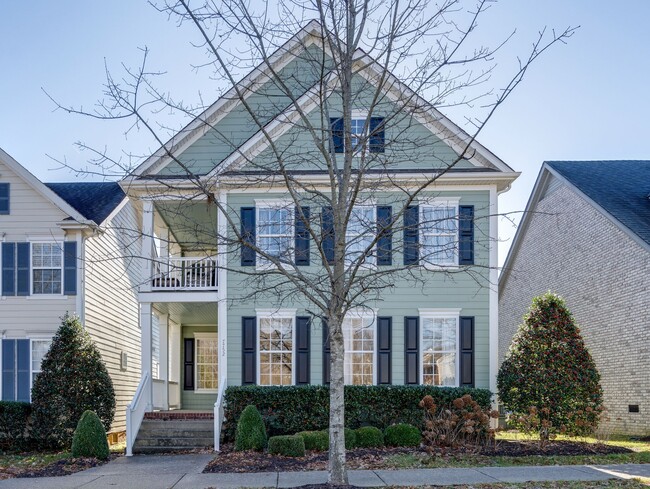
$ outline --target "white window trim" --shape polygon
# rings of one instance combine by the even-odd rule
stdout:
[[[194,376],[195,388],[194,392],[202,394],[211,393],[217,393],[219,384],[219,375],[217,375],[217,389],[205,389],[199,388],[198,375],[198,364],[197,360],[198,354],[198,348],[197,341],[202,339],[207,340],[217,340],[217,349],[219,348],[218,341],[218,336],[217,332],[213,333],[202,332],[200,333],[196,332],[193,336],[195,340],[194,355]],[[220,370],[219,359],[219,354],[217,354],[217,367],[218,371]]]
[[[36,336],[32,337],[25,338],[30,340],[29,356],[30,374],[29,380],[30,382],[30,390],[29,394],[30,402],[32,401],[32,397],[33,381],[35,370],[34,372],[33,365],[33,343],[36,341],[50,341],[50,347],[53,340],[52,336],[49,337],[43,336],[44,337]],[[42,372],[42,369],[37,372]]]
[[[419,380],[420,385],[424,385],[423,358],[424,349],[423,348],[424,319],[445,319],[452,318],[456,320],[456,348],[455,383],[453,387],[460,387],[460,340],[459,336],[460,332],[460,318],[461,308],[418,308],[420,325],[418,342],[420,346],[418,354]]]
[[[458,221],[459,215],[459,209],[460,197],[435,197],[427,198],[425,197],[418,200],[418,215],[419,229],[418,233],[422,236],[422,228],[421,224],[423,221],[422,215],[425,208],[450,207],[455,209],[456,223],[456,234],[454,256],[454,262],[445,264],[435,264],[428,261],[424,261],[420,257],[420,265],[427,270],[451,270],[459,268],[459,238],[460,226]],[[422,248],[422,239],[420,237],[419,244]]]
[[[293,201],[285,199],[255,199],[255,236],[256,246],[260,249],[260,216],[259,218],[260,209],[267,208],[287,209],[290,214],[292,248],[295,246],[295,204]],[[277,267],[272,263],[263,263],[259,253],[256,259],[256,270],[271,270]]]
[[[291,352],[292,356],[291,375],[291,386],[295,385],[295,380],[296,344],[295,338],[296,332],[296,309],[256,309],[256,385],[263,385],[260,383],[261,375],[260,360],[261,356],[260,341],[260,321],[262,318],[283,319],[292,319],[292,324],[291,328],[292,334],[292,347]],[[276,384],[269,384],[270,386],[274,386]]]
[[[65,271],[65,265],[64,240],[41,239],[30,239],[29,244],[29,258],[30,262],[29,265],[29,284],[30,292],[27,297],[32,297],[40,299],[45,298],[54,298],[58,299],[68,297],[64,295],[64,283],[65,279],[64,275]],[[60,246],[61,252],[61,264],[60,268],[61,272],[61,293],[43,294],[45,293],[38,294],[34,293],[34,286],[33,281],[35,269],[33,265],[33,244],[56,244]],[[39,270],[43,269],[52,270],[56,268],[50,268],[38,267]]]
[[[372,360],[373,375],[372,386],[377,385],[377,357],[378,359],[377,345],[378,337],[377,339],[378,319],[378,309],[357,308],[349,310],[344,319],[344,321],[350,318],[370,319],[372,320],[373,336],[373,362]],[[345,354],[344,356],[344,372],[345,370]],[[355,385],[353,384],[344,384],[347,385]]]

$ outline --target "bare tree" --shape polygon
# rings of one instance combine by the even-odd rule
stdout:
[[[185,233],[194,236],[195,248],[233,255],[221,265],[251,284],[237,301],[262,296],[276,305],[299,302],[327,324],[331,352],[329,481],[333,484],[346,484],[344,433],[345,340],[342,324],[351,310],[371,307],[400,280],[407,279],[413,287],[424,287],[432,274],[469,274],[479,287],[489,286],[488,260],[465,266],[458,258],[458,226],[463,226],[463,216],[435,211],[412,216],[413,204],[432,195],[437,181],[477,164],[499,170],[476,138],[486,123],[522,80],[529,66],[552,45],[563,42],[575,32],[571,27],[559,33],[541,32],[507,84],[496,92],[484,88],[494,67],[493,58],[500,46],[471,48],[472,36],[490,1],[443,0],[435,4],[425,0],[312,0],[308,3],[280,0],[273,5],[240,0],[163,0],[154,7],[179,23],[194,26],[199,40],[194,42],[206,53],[206,65],[223,88],[222,107],[237,106],[252,131],[236,134],[219,125],[213,106],[190,106],[176,101],[157,87],[156,74],[146,68],[146,51],[139,69],[124,68],[124,77],[116,81],[108,70],[105,97],[93,112],[57,104],[63,110],[102,119],[123,119],[153,135],[161,149],[138,168],[101,150],[91,149],[99,174],[130,175],[125,182],[147,181],[151,195],[177,195],[180,203],[167,211],[181,215]],[[254,236],[241,224],[237,210],[218,195],[224,190],[257,189],[284,193],[285,204],[270,210],[279,224],[262,229],[263,235]],[[208,163],[182,155],[182,143],[194,130],[210,136],[215,155]],[[201,197],[225,220],[225,232],[192,220],[183,204]],[[477,109],[466,132],[446,119],[439,110],[460,105]],[[163,108],[190,117],[195,121],[178,132],[155,123]],[[478,236],[473,245],[488,248],[487,222],[491,212],[487,208],[474,211]],[[302,246],[284,230],[295,223],[300,229]],[[419,243],[414,223],[431,235]],[[377,201],[391,209],[380,216],[375,213]],[[299,260],[300,254],[312,254],[310,267]],[[240,266],[242,255],[258,266]],[[176,135],[165,143],[168,130]]]

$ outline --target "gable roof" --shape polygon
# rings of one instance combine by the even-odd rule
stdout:
[[[124,179],[151,177],[170,161],[167,151],[178,155],[206,134],[209,129],[241,102],[237,96],[237,89],[244,93],[249,93],[269,78],[269,69],[266,62],[262,62],[245,77],[173,137]],[[387,93],[398,91],[409,94],[407,98],[413,97],[417,104],[427,109],[417,114],[427,128],[437,135],[444,134],[442,139],[456,151],[471,139],[470,135],[454,123],[427,101],[411,91],[409,87],[389,72],[386,85]],[[315,39],[321,39],[322,24],[313,19],[303,28],[270,56],[268,62],[276,72],[299,55],[300,51]],[[474,139],[469,146],[474,153],[470,160],[477,160],[482,167],[491,167],[497,171],[515,174],[513,169]],[[264,131],[260,129],[208,173],[208,177],[217,174],[253,146],[259,145]],[[365,65],[362,71],[368,73],[377,72],[380,67],[377,61],[358,48],[354,55],[358,62]],[[296,108],[292,105],[284,111],[278,114],[265,125],[266,129],[273,126],[284,125],[296,113]],[[311,100],[308,89],[300,98],[299,102]],[[162,179],[168,176],[155,176]]]
[[[46,186],[52,190],[86,218],[100,224],[114,211],[125,198],[125,194],[118,182],[73,182],[69,183],[45,183]]]
[[[571,188],[640,245],[650,252],[650,160],[601,160],[599,161],[547,161],[543,164],[512,243],[499,279],[500,286],[505,283],[513,261],[536,206],[541,199],[551,177],[554,177]]]

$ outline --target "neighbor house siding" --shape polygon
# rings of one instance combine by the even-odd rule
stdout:
[[[647,299],[650,288],[650,253],[635,242],[624,232],[568,186],[553,187],[530,216],[530,223],[511,262],[507,277],[501,282],[499,305],[499,360],[503,360],[515,332],[534,297],[550,290],[564,297],[580,328],[586,344],[595,361],[600,373],[608,419],[603,426],[607,431],[641,435],[650,433],[650,376],[646,370],[650,361],[650,320]],[[628,405],[640,405],[640,414],[628,413]]]
[[[135,211],[131,203],[127,203],[110,222],[103,224],[103,231],[85,241],[85,326],[100,351],[114,385],[116,400],[116,412],[111,431],[125,431],[125,407],[131,401],[141,377],[140,348],[140,330],[138,320],[137,288],[140,277],[140,263],[135,257],[140,254],[140,244],[137,234],[137,219]],[[121,368],[121,352],[127,353],[127,365],[125,369]]]

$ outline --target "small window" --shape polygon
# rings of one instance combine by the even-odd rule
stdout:
[[[422,351],[421,355],[422,369],[422,383],[426,385],[445,386],[456,386],[458,377],[457,350],[458,317],[422,317],[421,321],[422,333]]]
[[[349,264],[358,259],[367,249],[375,238],[377,225],[376,224],[376,206],[354,206],[351,213],[346,233],[346,241],[347,245],[346,254],[346,263]],[[374,265],[376,261],[376,254],[373,252],[365,257],[365,263],[369,265]]]
[[[257,239],[259,248],[270,256],[277,257],[281,262],[293,262],[294,234],[294,221],[292,208],[286,204],[257,206]],[[262,267],[271,265],[270,261],[261,255],[257,263]]]
[[[282,317],[277,314],[259,318],[259,385],[293,385],[293,339],[294,317]]]
[[[32,243],[32,272],[33,294],[62,294],[62,273],[63,253],[62,246],[57,243]]]
[[[448,266],[458,265],[458,207],[454,205],[440,204],[442,205],[420,205],[420,233],[421,237],[420,260],[425,264]]]
[[[0,183],[0,215],[8,215],[10,212],[10,183]]]
[[[346,385],[373,385],[375,382],[374,378],[375,352],[375,336],[376,322],[374,317],[366,317],[352,316],[346,318],[343,323],[342,328],[345,348],[344,365],[344,380]]]
[[[218,388],[218,339],[216,335],[209,334],[201,335],[195,334],[195,341],[196,391],[216,392]]]
[[[48,339],[33,339],[31,342],[31,363],[32,387],[37,376],[41,371],[42,362],[49,349],[51,345],[52,341]]]
[[[350,123],[350,141],[352,152],[357,155],[363,151],[368,151],[371,153],[383,153],[385,144],[384,117],[373,117],[368,120],[367,115],[356,111],[352,116]],[[333,145],[335,153],[343,153],[345,149],[344,124],[343,119],[339,117],[330,119],[331,126]]]

